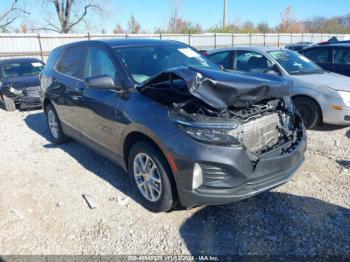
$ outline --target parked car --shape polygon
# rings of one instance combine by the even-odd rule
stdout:
[[[313,45],[313,43],[311,42],[297,42],[299,43],[292,44],[285,46],[285,48],[290,50],[299,52],[300,51]]]
[[[85,144],[123,167],[129,174],[131,182],[142,204],[151,211],[157,212],[170,210],[178,203],[186,208],[206,204],[221,204],[246,198],[275,187],[288,181],[303,161],[306,144],[302,120],[295,112],[288,96],[289,82],[274,79],[268,80],[227,73],[185,44],[172,41],[128,39],[77,42],[60,47],[52,51],[41,77],[41,96],[52,140],[56,143],[64,143],[71,137]]]
[[[16,58],[12,59],[8,59],[0,60],[0,98],[6,111],[15,111],[17,106],[21,109],[27,109],[41,106],[39,95],[40,86],[39,75],[44,65],[43,61],[33,58]]]
[[[293,51],[271,47],[236,47],[226,49],[212,50],[207,52],[208,56],[211,60],[227,69],[232,70],[247,72],[251,75],[257,75],[261,77],[261,74],[269,75],[273,74],[289,80],[293,82],[291,89],[291,95],[294,103],[301,115],[305,125],[309,129],[313,128],[322,122],[339,125],[350,125],[350,78],[345,76],[325,71],[307,58]]]
[[[348,76],[350,76],[350,43],[343,43],[341,44],[334,44],[322,45],[309,48],[302,50],[300,53],[307,57],[316,63],[325,70],[329,71]]]

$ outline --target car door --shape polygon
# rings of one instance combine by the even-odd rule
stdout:
[[[335,68],[335,72],[336,72],[343,75],[350,76],[350,47],[338,47],[338,46],[333,48],[333,63]]]
[[[80,124],[79,100],[82,94],[82,90],[78,87],[83,83],[82,76],[82,65],[85,53],[85,48],[82,46],[74,46],[66,49],[56,65],[55,69],[57,73],[53,80],[55,88],[52,88],[52,96],[55,107],[59,117],[62,122],[75,130],[79,130]]]
[[[333,67],[332,60],[331,47],[327,46],[318,46],[320,47],[309,48],[305,50],[302,50],[300,53],[308,58],[317,64],[322,68],[329,71],[333,71],[336,69]]]
[[[222,66],[226,69],[233,69],[233,51],[224,51],[220,52],[209,55],[208,56],[209,59],[216,64]]]
[[[98,88],[91,88],[84,83],[79,87],[84,91],[80,101],[80,105],[82,108],[82,113],[81,118],[83,119],[80,130],[84,138],[95,144],[97,146],[103,146],[102,150],[108,149],[114,152],[117,146],[118,131],[117,118],[118,92],[113,88],[104,89]],[[88,46],[87,51],[83,74],[84,79],[104,75],[110,76],[116,83],[117,75],[117,65],[113,54],[109,49],[102,46]]]

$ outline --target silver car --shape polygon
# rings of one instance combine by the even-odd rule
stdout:
[[[206,55],[214,62],[222,66],[227,69],[238,71],[247,72],[258,75],[266,74],[275,75],[292,80],[292,98],[304,121],[305,126],[310,129],[322,122],[339,125],[350,125],[350,78],[342,75],[325,71],[309,59],[293,51],[271,47],[251,47],[238,47],[223,49],[219,49],[206,51]]]

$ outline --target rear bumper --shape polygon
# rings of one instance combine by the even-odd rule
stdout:
[[[289,181],[304,161],[304,153],[306,149],[306,136],[304,131],[303,134],[290,150],[281,155],[278,155],[261,158],[255,167],[243,148],[222,147],[205,145],[198,145],[193,148],[189,145],[193,143],[181,143],[182,145],[175,147],[174,155],[178,170],[174,173],[180,202],[183,207],[191,207],[199,205],[210,205],[223,204],[240,200],[251,197],[264,191],[272,189]],[[209,170],[210,174],[203,174],[203,185],[196,189],[192,189],[193,171],[193,167],[196,162],[205,170]],[[177,136],[171,139],[175,143],[179,141],[180,137]],[[184,155],[180,156],[180,149]],[[186,137],[181,138],[186,140]]]

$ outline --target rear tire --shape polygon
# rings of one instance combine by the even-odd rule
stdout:
[[[10,98],[3,94],[1,95],[1,99],[3,103],[5,110],[9,112],[12,112],[16,110],[16,107],[14,101]]]
[[[307,129],[312,129],[314,128],[321,123],[321,112],[317,103],[313,100],[309,98],[305,97],[297,97],[293,99],[293,101],[295,106],[299,112],[303,121],[304,124]]]
[[[67,142],[70,140],[69,137],[64,134],[60,121],[56,112],[54,108],[51,104],[48,104],[45,109],[45,112],[47,123],[51,137],[52,141],[56,144],[62,144]]]
[[[166,160],[158,149],[157,149],[149,143],[145,142],[138,142],[131,147],[128,156],[128,169],[131,183],[142,205],[147,209],[153,212],[165,212],[171,210],[175,206],[176,198],[176,193],[175,184],[172,178],[171,170]]]

